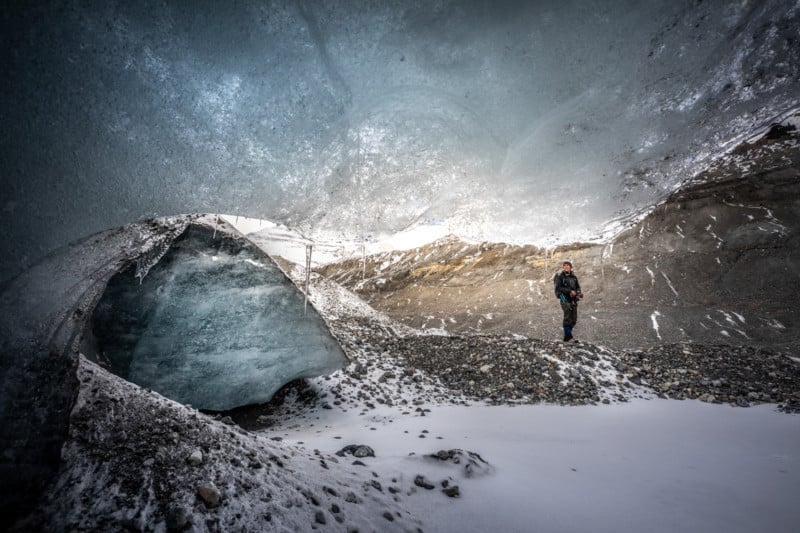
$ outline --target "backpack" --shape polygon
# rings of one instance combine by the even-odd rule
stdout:
[[[562,276],[560,271],[554,275],[553,283],[554,281],[554,287],[555,297],[561,301],[565,301],[563,294],[559,292],[559,285],[564,285],[564,280]]]

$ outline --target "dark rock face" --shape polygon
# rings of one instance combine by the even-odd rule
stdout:
[[[363,280],[360,260],[322,267],[319,272],[353,290],[379,310],[410,326],[439,329],[456,334],[514,334],[545,339],[561,337],[561,310],[553,293],[552,279],[564,258],[572,259],[585,294],[578,311],[576,338],[615,348],[645,347],[667,342],[720,343],[790,349],[800,347],[800,325],[794,312],[798,307],[794,288],[800,281],[800,136],[794,129],[741,146],[691,182],[637,224],[606,245],[576,244],[553,250],[493,243],[471,245],[451,237],[416,250],[368,256]]]

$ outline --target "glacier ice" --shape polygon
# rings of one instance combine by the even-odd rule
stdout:
[[[93,232],[150,216],[200,212],[228,213],[281,222],[313,238],[378,238],[420,223],[436,221],[462,237],[546,244],[596,238],[660,201],[719,154],[786,111],[800,107],[800,7],[796,1],[652,1],[477,2],[412,0],[319,2],[277,0],[267,3],[251,0],[204,7],[188,0],[94,3],[49,1],[30,7],[3,6],[0,20],[7,88],[1,95],[4,141],[0,146],[0,186],[6,233],[0,258],[0,280],[5,280],[60,245]]]
[[[330,373],[344,364],[345,356],[317,312],[311,307],[304,311],[304,297],[271,259],[245,240],[213,235],[210,228],[190,226],[143,278],[135,277],[136,264],[112,278],[92,317],[92,328],[100,360],[107,360],[115,372],[138,385],[152,389],[171,399],[203,409],[221,410],[268,401],[279,388],[293,379]]]

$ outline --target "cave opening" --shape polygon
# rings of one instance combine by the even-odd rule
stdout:
[[[278,389],[295,379],[329,374],[345,364],[346,356],[314,307],[305,305],[305,297],[269,256],[249,241],[206,226],[191,224],[172,244],[150,269],[142,276],[142,265],[135,262],[111,278],[92,315],[86,337],[97,360],[128,381],[153,390],[173,400],[202,409],[221,411],[269,401]]]

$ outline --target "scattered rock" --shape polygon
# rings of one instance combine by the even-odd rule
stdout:
[[[743,395],[748,402],[766,402],[783,403],[796,399],[800,387],[800,367],[788,357],[759,348],[681,343],[658,345],[645,350],[612,350],[586,343],[574,344],[537,339],[511,338],[495,335],[463,336],[395,336],[365,319],[349,319],[347,325],[337,324],[347,351],[354,357],[364,354],[364,345],[374,346],[382,358],[395,360],[407,368],[391,372],[398,381],[377,380],[368,383],[382,387],[397,385],[422,393],[425,389],[421,385],[434,389],[434,379],[448,388],[433,395],[451,403],[458,403],[464,399],[487,401],[492,404],[545,403],[572,405],[624,402],[637,397],[652,397],[702,400],[708,402],[741,405],[736,399]],[[428,396],[410,400],[413,405],[423,405],[432,399]],[[360,344],[348,339],[347,332],[358,332]]]
[[[190,465],[196,466],[200,465],[203,461],[203,454],[201,450],[194,450],[187,459]]]
[[[778,409],[786,413],[800,414],[800,399],[795,400],[790,400],[781,405],[778,406]]]
[[[419,487],[423,488],[427,490],[431,490],[436,487],[428,481],[423,475],[417,475],[414,480],[414,484]]]
[[[200,498],[205,504],[209,508],[214,508],[218,506],[221,500],[221,496],[218,490],[209,484],[199,485],[197,489],[197,494]]]
[[[167,511],[166,516],[166,526],[168,531],[181,531],[188,525],[188,515],[185,509],[179,505],[171,505]]]
[[[449,461],[456,465],[463,465],[464,475],[468,477],[489,473],[492,469],[490,465],[478,454],[474,452],[458,449],[451,449],[449,450],[441,450],[429,456],[440,461]]]
[[[750,403],[744,398],[740,396],[738,396],[736,400],[736,405],[739,407],[750,407]]]
[[[360,458],[369,457],[375,457],[374,451],[371,447],[364,445],[349,445],[336,452],[336,455],[342,457],[349,453],[356,457]]]
[[[441,489],[443,493],[449,497],[454,498],[460,497],[460,490],[458,485],[454,485]]]

